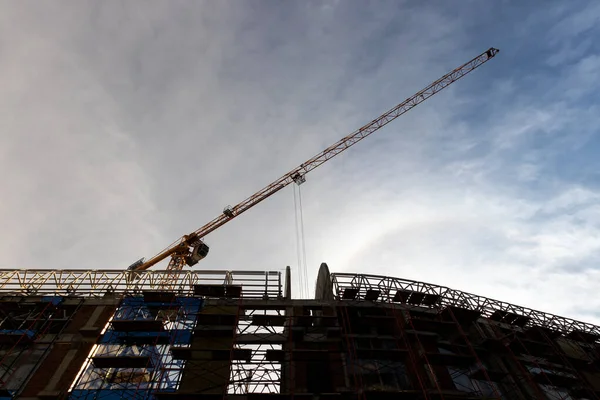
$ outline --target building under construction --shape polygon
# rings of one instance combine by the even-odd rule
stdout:
[[[1,270],[0,275],[1,300],[0,353],[0,399],[204,399],[277,400],[303,398],[384,400],[393,399],[599,399],[600,391],[599,327],[440,286],[390,277],[330,272],[324,263],[319,272],[314,299],[291,299],[289,271],[203,271],[183,272],[167,287],[162,284],[166,271],[55,271]]]

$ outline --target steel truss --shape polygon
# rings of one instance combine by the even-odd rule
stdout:
[[[326,316],[321,316],[323,305],[318,305],[313,301],[299,303],[291,301],[269,302],[243,299],[220,299],[208,299],[198,317],[193,340],[190,346],[177,348],[177,352],[187,354],[188,362],[179,389],[181,394],[212,395],[296,394],[309,393],[316,379],[307,376],[311,367],[317,364],[328,365],[332,345],[340,352],[339,346],[334,345],[341,340],[331,336],[331,329],[339,331],[333,310]],[[343,381],[341,362],[335,372],[340,376],[339,381]]]
[[[451,308],[448,308],[449,321],[444,319],[441,312],[436,312],[436,320],[441,324],[448,323],[452,325],[452,329],[445,337],[443,342],[437,343],[439,352],[443,354],[454,354],[468,360],[467,363],[459,366],[444,366],[458,390],[468,392],[480,397],[498,399],[507,398],[506,395],[507,390],[502,390],[500,386],[505,383],[505,375],[493,375],[488,371],[495,371],[488,365],[489,359],[483,361],[483,354],[478,354],[471,342],[471,338],[467,335],[469,323],[463,325],[454,314]]]
[[[394,120],[476,69],[496,56],[499,50],[494,48],[489,49],[462,65],[454,69],[388,111],[331,145],[321,152],[233,207],[228,206],[219,216],[193,232],[180,238],[154,257],[140,265],[136,266],[136,270],[145,270],[173,254],[174,256],[166,269],[171,270],[182,269],[185,264],[184,258],[190,255],[190,247],[196,246],[209,234],[233,219],[284,188],[288,185],[294,183],[300,184],[304,182],[306,174],[385,126]]]
[[[243,286],[243,298],[278,298],[282,297],[281,271],[236,271],[214,270],[182,271],[176,272],[159,270],[138,272],[119,270],[0,270],[0,294],[9,295],[57,295],[66,296],[73,295],[80,296],[101,297],[109,293],[132,294],[140,294],[145,290],[167,290],[176,292],[180,296],[190,296],[194,294],[194,285],[204,284],[215,284],[238,285]],[[166,282],[165,277],[172,277],[172,281]]]
[[[354,299],[365,299],[368,291],[377,291],[377,301],[389,303],[399,301],[397,295],[398,291],[409,297],[414,293],[425,295],[430,295],[428,302],[415,301],[411,303],[410,297],[406,303],[421,307],[436,308],[442,306],[453,306],[480,312],[483,317],[489,318],[499,311],[525,318],[528,326],[538,326],[557,331],[565,335],[575,332],[579,332],[596,336],[600,339],[600,327],[595,325],[539,311],[497,300],[492,299],[433,284],[385,276],[342,273],[331,273],[334,296],[343,300],[346,289],[352,289],[356,291]]]
[[[37,372],[37,368],[51,350],[59,335],[70,322],[82,303],[82,300],[74,301],[65,306],[63,298],[58,296],[48,296],[35,298],[0,298],[0,393],[10,393],[14,396],[21,394],[27,384]]]
[[[91,352],[79,375],[75,381],[69,399],[151,399],[154,392],[173,392],[178,388],[185,362],[171,355],[171,349],[173,345],[189,344],[196,319],[202,305],[202,299],[190,297],[176,297],[164,292],[153,292],[164,295],[163,299],[148,300],[141,296],[129,296],[124,298]]]
[[[194,334],[195,339],[190,346],[177,346],[177,351],[184,354],[189,350],[187,357],[186,377],[179,387],[182,392],[186,393],[190,390],[197,394],[220,394],[281,393],[282,375],[282,364],[269,358],[269,352],[281,352],[286,341],[284,324],[280,320],[285,318],[285,308],[277,309],[244,306],[241,299],[223,299],[207,301],[198,319]],[[278,322],[274,325],[270,324],[274,319]]]
[[[282,351],[285,340],[284,326],[276,326],[257,324],[253,324],[254,316],[272,316],[276,318],[285,318],[284,310],[242,309],[239,315],[233,347],[235,351],[249,351],[249,357],[245,359],[232,359],[230,378],[227,390],[227,394],[270,393],[281,393],[282,372],[281,365],[268,359],[268,351]]]

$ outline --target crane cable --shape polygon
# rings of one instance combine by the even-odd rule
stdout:
[[[296,190],[296,185],[293,185],[294,214],[295,218],[295,231],[297,260],[298,282],[298,286],[300,298],[304,298],[303,291],[304,285],[302,284],[303,278],[301,271],[302,260],[301,257],[301,250],[299,230],[298,211],[298,204]]]
[[[309,289],[308,272],[306,250],[306,243],[305,239],[304,226],[303,211],[301,189],[299,185],[298,188],[299,207],[300,213],[300,224],[302,243],[303,267],[304,276],[305,292],[305,298],[309,298]]]
[[[304,230],[303,212],[301,190],[300,185],[294,185],[294,200],[295,222],[296,239],[299,285],[300,298],[308,298],[309,294],[309,288],[306,255],[305,237]],[[299,188],[296,194],[296,186]]]

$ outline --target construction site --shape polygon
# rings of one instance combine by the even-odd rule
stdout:
[[[148,260],[142,258],[122,270],[0,270],[0,400],[15,399],[29,400],[58,399],[88,400],[147,399],[265,400],[304,399],[377,400],[402,399],[600,399],[600,327],[438,285],[394,277],[348,273],[332,273],[324,262],[319,268],[312,298],[297,298],[292,293],[292,270],[250,271],[206,270],[195,266],[209,254],[206,236],[287,186],[304,184],[307,174],[495,57],[499,51],[492,47],[437,80],[233,207],[228,205],[213,221],[182,237]],[[164,269],[154,268],[168,259]]]
[[[0,329],[2,399],[205,399],[276,400],[298,398],[359,399],[597,399],[600,394],[600,327],[436,285],[390,277],[330,272],[326,264],[321,264],[314,299],[290,299],[290,272],[256,271],[203,271],[183,272],[162,291],[160,283],[167,271],[138,272],[133,283],[126,272],[115,270],[101,271],[0,271],[2,325]]]

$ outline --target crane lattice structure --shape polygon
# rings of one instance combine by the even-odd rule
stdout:
[[[208,254],[208,247],[203,240],[207,235],[292,183],[301,184],[305,181],[306,174],[367,137],[458,80],[493,58],[500,50],[491,48],[446,74],[385,113],[328,147],[324,150],[233,207],[229,206],[217,217],[192,233],[184,236],[150,259],[146,261],[142,258],[128,268],[132,271],[144,271],[171,256],[168,266],[167,271],[181,271],[186,264],[190,266],[194,265]]]

